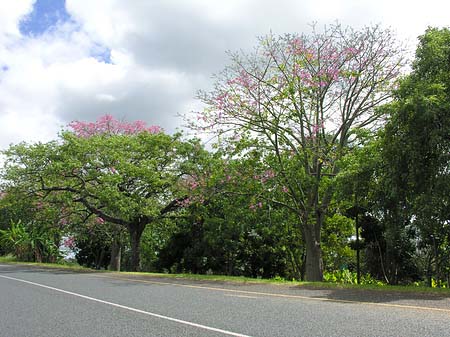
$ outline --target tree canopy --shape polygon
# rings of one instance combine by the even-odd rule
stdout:
[[[105,118],[91,125],[87,124],[88,130],[82,129],[83,125],[72,123],[73,132],[65,131],[60,134],[59,140],[43,144],[21,144],[11,147],[6,153],[7,158],[5,179],[15,187],[45,197],[57,194],[68,202],[79,204],[86,213],[86,218],[93,216],[100,222],[107,222],[125,227],[129,232],[132,251],[132,269],[139,269],[139,254],[140,238],[146,226],[167,216],[180,208],[187,197],[182,187],[183,179],[189,174],[186,159],[195,156],[201,149],[197,142],[182,142],[179,135],[170,136],[154,128],[146,129],[126,124],[116,128],[116,120]],[[113,127],[104,126],[106,119]]]

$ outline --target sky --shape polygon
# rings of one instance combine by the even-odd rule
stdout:
[[[272,32],[276,34],[293,33],[309,33],[313,22],[319,27],[336,22],[357,28],[375,24],[391,29],[414,50],[417,36],[423,34],[428,26],[445,27],[450,25],[450,2],[446,0],[413,1],[407,0],[231,0],[224,1],[209,0],[0,0],[0,150],[20,141],[32,142],[54,140],[62,128],[73,120],[94,121],[100,116],[110,114],[121,120],[142,120],[151,125],[159,125],[170,134],[184,124],[179,115],[202,109],[201,103],[195,98],[197,90],[209,90],[213,83],[212,75],[221,71],[230,61],[226,51],[250,50],[255,46],[257,37]]]

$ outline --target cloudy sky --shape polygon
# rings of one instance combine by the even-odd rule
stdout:
[[[61,127],[73,120],[94,120],[103,114],[113,114],[117,119],[143,120],[152,125],[160,125],[168,132],[173,132],[182,122],[177,115],[201,108],[195,97],[196,90],[211,88],[211,74],[221,71],[227,63],[226,50],[252,49],[257,37],[268,33],[309,32],[309,23],[316,22],[320,26],[335,22],[356,27],[378,23],[395,31],[400,39],[407,39],[412,49],[417,36],[423,33],[427,26],[450,26],[450,2],[446,0],[413,1],[405,0],[231,0],[71,0],[0,0],[0,149],[21,141],[45,141],[55,138]]]

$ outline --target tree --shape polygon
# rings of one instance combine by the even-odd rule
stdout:
[[[203,202],[192,203],[186,210],[186,217],[177,220],[177,229],[160,252],[158,263],[159,268],[178,272],[185,271],[197,273],[211,272],[230,275],[243,275],[251,277],[279,277],[299,278],[301,271],[295,255],[301,248],[302,244],[301,240],[291,240],[295,237],[299,237],[298,229],[293,225],[293,216],[284,208],[270,202],[265,189],[272,189],[272,195],[284,196],[283,192],[274,185],[272,179],[273,174],[262,160],[262,152],[254,150],[239,158],[232,159],[233,153],[215,152],[203,167],[202,173],[191,182],[192,194],[199,193]]]
[[[237,53],[231,56],[232,64],[217,76],[214,91],[200,93],[200,99],[209,106],[191,122],[192,127],[205,131],[218,132],[223,143],[246,135],[255,144],[263,147],[276,158],[272,168],[279,183],[289,197],[289,201],[284,203],[286,207],[296,214],[306,249],[306,280],[322,281],[323,273],[321,243],[321,231],[333,194],[333,178],[339,171],[338,160],[347,151],[349,143],[355,140],[355,130],[371,126],[381,117],[374,109],[391,96],[390,90],[403,65],[402,51],[389,31],[372,26],[357,31],[334,24],[320,33],[314,29],[310,36],[293,34],[276,37],[272,35],[261,38],[253,54]]]
[[[449,156],[450,150],[450,31],[447,27],[442,29],[430,28],[420,38],[411,74],[402,80],[393,103],[385,107],[390,115],[383,146],[383,153],[387,169],[388,188],[395,193],[395,204],[389,209],[398,213],[398,218],[405,228],[413,226],[419,231],[421,239],[420,247],[429,251],[427,273],[431,284],[432,265],[434,265],[434,276],[439,282],[446,272],[448,280],[450,277],[449,252],[448,245],[450,238],[450,200],[449,196],[450,184]]]
[[[5,152],[6,158],[5,180],[11,184],[33,193],[44,193],[43,198],[58,194],[69,203],[75,203],[82,206],[88,217],[91,216],[102,222],[107,222],[125,227],[129,234],[132,253],[131,262],[132,271],[139,269],[140,257],[140,241],[142,233],[147,225],[169,216],[182,207],[187,198],[186,191],[182,189],[181,182],[187,172],[187,160],[196,156],[202,150],[197,141],[183,142],[178,134],[172,136],[163,133],[159,128],[153,127],[147,128],[143,122],[125,123],[114,120],[111,116],[104,116],[95,123],[75,122],[71,123],[72,132],[65,131],[60,134],[58,141],[28,145],[24,144],[13,146]]]
[[[363,264],[365,271],[384,282],[395,284],[400,282],[417,281],[418,276],[415,241],[415,233],[409,225],[411,219],[405,216],[405,192],[409,187],[401,184],[395,187],[391,184],[394,172],[397,178],[403,176],[404,168],[401,160],[397,162],[387,162],[385,156],[385,133],[383,129],[375,134],[368,133],[362,142],[341,160],[341,171],[337,178],[339,186],[337,190],[338,197],[343,204],[348,203],[348,214],[354,219],[358,218],[358,227],[362,240],[363,255],[364,259]]]

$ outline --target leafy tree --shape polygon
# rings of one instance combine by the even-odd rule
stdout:
[[[127,229],[129,234],[132,254],[131,259],[131,270],[138,270],[140,262],[140,241],[142,233],[147,225],[169,216],[182,207],[188,196],[180,184],[188,170],[187,160],[195,156],[203,150],[196,141],[186,142],[182,141],[179,134],[171,136],[163,133],[159,128],[153,127],[147,128],[144,123],[122,123],[115,120],[110,116],[105,116],[94,123],[75,122],[70,125],[73,132],[65,131],[61,133],[58,141],[41,144],[21,144],[10,147],[5,153],[7,161],[4,179],[10,184],[33,193],[44,193],[43,198],[58,194],[68,203],[81,205],[87,213],[101,221],[119,225]]]
[[[321,244],[321,231],[333,194],[333,178],[339,171],[338,161],[346,152],[350,143],[355,140],[354,131],[374,124],[379,117],[374,108],[391,96],[390,90],[403,64],[402,50],[397,45],[390,32],[376,27],[368,27],[358,31],[334,25],[327,28],[321,34],[314,29],[311,35],[286,35],[279,37],[271,35],[261,38],[255,51],[249,54],[237,53],[232,55],[232,64],[217,76],[215,89],[208,93],[200,93],[200,99],[209,106],[192,121],[192,127],[202,130],[211,130],[221,134],[221,142],[247,136],[255,146],[264,147],[276,160],[271,163],[279,187],[283,187],[289,197],[284,204],[296,214],[306,249],[306,280],[322,281],[323,266]]]
[[[386,127],[386,135],[384,143],[384,155],[388,169],[388,188],[393,191],[391,213],[396,215],[395,221],[405,228],[413,226],[419,231],[421,239],[421,248],[429,251],[427,273],[431,283],[431,266],[434,265],[434,276],[440,281],[449,269],[450,216],[449,209],[450,172],[449,167],[450,135],[450,31],[447,27],[442,29],[430,28],[420,37],[412,73],[403,79],[395,97],[395,101],[385,108],[390,112],[390,120]]]
[[[186,217],[177,221],[178,229],[159,254],[159,268],[175,271],[188,271],[198,273],[212,272],[222,274],[261,277],[275,277],[275,276],[300,278],[301,270],[301,255],[297,252],[302,249],[301,240],[291,240],[301,235],[295,225],[295,218],[283,207],[273,202],[269,197],[279,196],[284,198],[284,193],[272,183],[273,173],[261,159],[261,151],[253,150],[235,159],[233,152],[219,151],[209,158],[208,165],[203,165],[203,172],[190,182],[193,194],[199,193],[202,197],[202,202],[193,203],[187,210]],[[267,187],[272,190],[271,196],[266,192]]]

